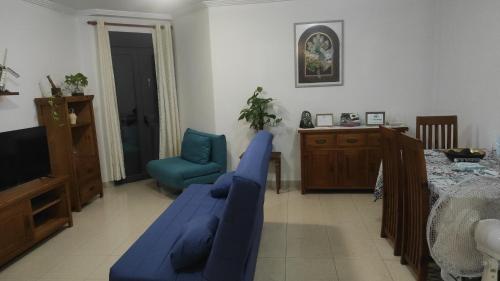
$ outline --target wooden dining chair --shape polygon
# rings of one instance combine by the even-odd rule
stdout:
[[[418,116],[416,119],[416,137],[423,142],[425,149],[446,149],[457,148],[458,144],[457,116]]]
[[[380,127],[383,173],[383,180],[384,184],[383,191],[383,203],[382,220],[381,237],[388,239],[393,246],[394,250],[394,255],[399,256],[401,253],[402,217],[402,193],[400,189],[401,168],[402,164],[401,153],[401,148],[399,144],[399,135],[401,134],[399,131],[382,126]]]
[[[403,221],[401,257],[401,263],[408,265],[416,276],[418,281],[423,281],[427,279],[428,264],[430,260],[429,250],[426,240],[426,226],[430,208],[430,193],[427,184],[427,176],[425,159],[424,154],[424,147],[422,142],[418,140],[405,135],[399,135],[399,141],[402,151],[402,167],[403,213]]]

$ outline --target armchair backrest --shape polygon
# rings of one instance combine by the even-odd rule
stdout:
[[[226,172],[227,168],[227,146],[226,139],[225,135],[218,135],[201,132],[193,129],[188,128],[185,133],[191,133],[203,136],[209,137],[211,141],[211,145],[210,160],[222,166],[222,173]]]

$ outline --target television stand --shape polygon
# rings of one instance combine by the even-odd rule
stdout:
[[[12,259],[66,226],[71,227],[73,224],[69,193],[69,176],[61,176],[53,178],[46,177],[34,180],[1,192],[0,193],[0,266],[5,264]]]

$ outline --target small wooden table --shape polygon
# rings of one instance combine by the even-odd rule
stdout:
[[[281,152],[272,152],[270,161],[275,163],[275,170],[276,176],[275,174],[276,180],[276,187],[277,187],[276,191],[278,195],[280,193],[281,185]]]
[[[270,162],[274,162],[275,166],[275,170],[276,184],[277,189],[276,190],[277,194],[280,194],[281,184],[281,152],[272,152],[271,155]],[[244,153],[243,152],[240,156],[240,160],[243,157]]]

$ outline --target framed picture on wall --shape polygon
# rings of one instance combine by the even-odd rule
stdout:
[[[344,79],[343,75],[344,61],[344,20],[336,20],[330,21],[307,23],[299,23],[295,24],[295,57],[296,87],[314,87],[337,86],[342,86]]]
[[[373,126],[384,125],[385,123],[385,112],[366,112],[366,125],[369,126]]]

